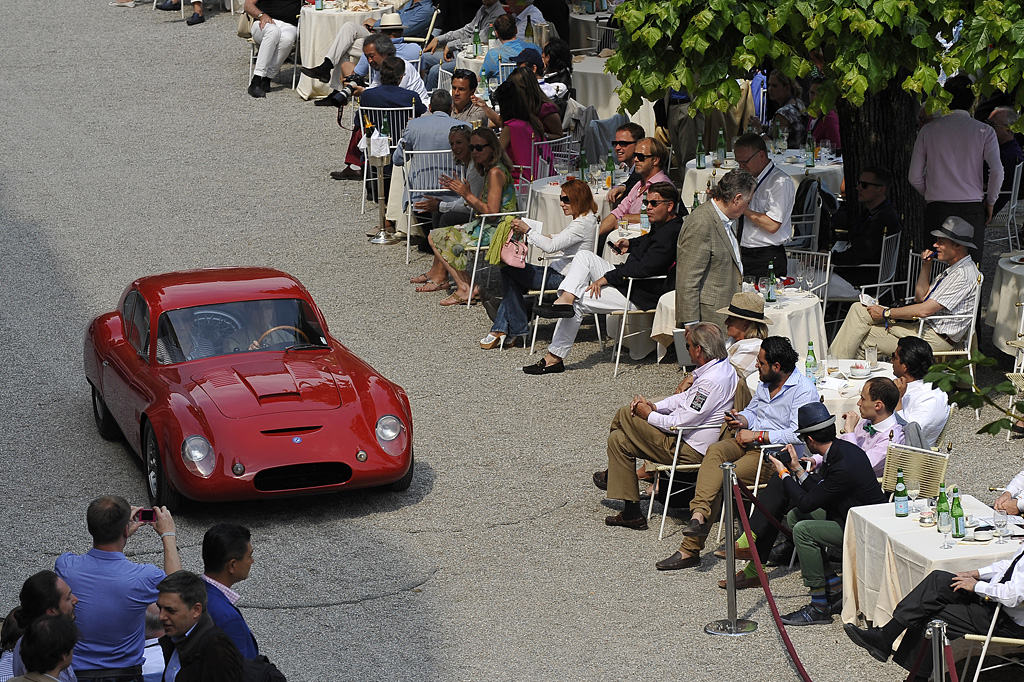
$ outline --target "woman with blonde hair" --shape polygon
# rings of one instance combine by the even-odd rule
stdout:
[[[745,380],[747,376],[756,371],[756,363],[762,340],[770,334],[767,325],[773,324],[772,320],[764,315],[764,300],[759,294],[750,292],[740,292],[733,295],[729,306],[715,311],[727,316],[725,322],[726,335],[734,341],[728,349],[729,362],[734,366],[741,380]]]

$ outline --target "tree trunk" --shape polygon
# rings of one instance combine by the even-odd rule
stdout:
[[[931,245],[930,237],[923,235],[924,198],[910,185],[908,178],[910,162],[917,131],[917,116],[919,104],[899,86],[905,74],[898,74],[885,89],[876,94],[867,93],[862,107],[854,107],[841,100],[837,105],[841,135],[847,197],[855,197],[853,192],[861,170],[867,165],[878,165],[891,170],[894,185],[889,189],[889,197],[903,221],[903,234],[898,261],[898,272],[901,277],[905,269],[906,253],[912,250],[918,252]]]

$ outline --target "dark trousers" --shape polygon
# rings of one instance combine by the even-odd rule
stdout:
[[[765,489],[758,493],[757,500],[775,519],[781,521],[791,505],[781,478],[773,474],[769,480]],[[755,508],[750,520],[751,531],[757,536],[755,546],[762,563],[766,560],[778,536],[779,531],[760,510]]]
[[[741,256],[744,277],[752,277],[759,278],[768,276],[768,264],[772,261],[775,276],[785,276],[788,271],[786,252],[784,246],[771,246],[773,247],[749,248],[741,248]]]
[[[974,236],[972,240],[977,248],[969,251],[971,258],[980,265],[984,250],[986,210],[984,202],[928,202],[925,207],[924,224],[926,239],[933,240],[931,231],[940,228],[945,219],[951,216],[957,216],[962,218],[974,227]],[[927,241],[926,246],[930,248],[933,241]]]
[[[909,670],[917,656],[920,647],[925,640],[924,634],[928,623],[937,618],[947,623],[947,637],[952,641],[968,633],[986,634],[994,611],[994,606],[982,603],[976,593],[963,590],[954,591],[951,585],[954,574],[944,571],[933,571],[898,603],[892,618],[908,628],[894,656],[894,661]],[[1007,616],[1001,615],[994,631],[995,636],[1024,638],[1024,629]],[[926,654],[918,674],[928,674],[931,670],[932,656]]]

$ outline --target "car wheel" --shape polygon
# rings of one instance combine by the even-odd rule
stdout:
[[[387,490],[394,492],[399,492],[407,490],[410,486],[413,478],[415,466],[414,456],[411,452],[410,457],[410,466],[408,472],[401,478],[383,487]]]
[[[95,420],[99,434],[106,440],[118,440],[121,436],[121,432],[119,427],[111,414],[98,390],[92,385],[92,402]]]
[[[181,507],[182,495],[170,488],[166,478],[158,443],[152,426],[147,421],[144,432],[143,453],[146,473],[147,487],[151,504],[155,506],[166,506],[170,512],[176,511]]]

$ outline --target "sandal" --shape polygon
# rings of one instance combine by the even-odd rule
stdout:
[[[420,275],[410,279],[410,283],[415,284],[422,284],[432,282],[427,273],[424,273]]]
[[[419,293],[429,293],[444,290],[448,290],[449,287],[447,282],[440,284],[427,279],[427,282],[416,287],[415,291]]]
[[[440,305],[445,306],[450,306],[461,305],[467,303],[466,299],[461,296],[457,291],[446,298],[440,301]]]
[[[507,334],[500,332],[496,334],[493,332],[489,332],[487,336],[480,340],[479,344],[482,349],[489,350],[494,348],[502,344]]]

